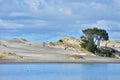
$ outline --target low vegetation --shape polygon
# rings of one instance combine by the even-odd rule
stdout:
[[[24,38],[20,38],[21,40],[26,41],[28,41]]]
[[[21,58],[23,58],[23,56],[18,56]]]
[[[48,43],[53,46],[55,46],[55,43],[53,42]]]
[[[5,44],[2,45],[5,47],[7,47],[7,45]]]
[[[104,49],[99,50],[97,53],[94,53],[98,56],[104,57],[108,57],[115,58],[115,56],[116,55],[112,54],[112,51]]]
[[[9,52],[3,52],[2,54],[12,55],[13,56],[17,54],[15,52],[11,52],[7,51]]]
[[[2,59],[6,57],[4,55],[0,55],[0,59]]]
[[[59,42],[63,43],[63,40],[60,39]]]
[[[0,45],[6,47],[8,46],[4,43],[0,42]]]
[[[115,57],[115,54],[114,56],[113,51],[108,50],[104,49],[100,49],[100,43],[101,41],[105,41],[109,40],[109,36],[107,32],[105,31],[107,30],[95,28],[89,28],[84,30],[83,31],[84,35],[80,37],[82,38],[80,39],[84,42],[81,44],[81,47],[99,56],[106,57]]]
[[[23,58],[23,56],[20,56],[15,53],[15,52],[8,51],[6,52],[2,52],[2,55],[0,55],[0,59],[2,59],[6,56],[7,57],[14,57],[19,58]]]
[[[77,59],[82,59],[84,58],[80,55],[71,55],[67,57]]]

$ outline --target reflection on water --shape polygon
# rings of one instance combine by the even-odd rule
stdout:
[[[36,64],[33,63],[29,64],[0,64],[0,80],[120,80],[120,64]]]

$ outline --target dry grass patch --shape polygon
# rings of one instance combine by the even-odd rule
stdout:
[[[5,51],[7,52],[2,52],[1,56],[0,54],[0,59],[6,58],[7,59],[23,59],[23,56],[19,55],[18,56],[15,52],[9,51]]]
[[[1,54],[5,54],[15,56],[17,54],[14,52],[4,52]]]
[[[5,47],[7,47],[7,45],[5,44],[2,45]]]
[[[48,43],[52,46],[53,46],[57,45],[53,42]]]
[[[2,59],[6,57],[4,55],[0,55],[0,59]]]
[[[23,58],[23,56],[19,56],[19,58]]]
[[[80,55],[71,55],[67,57],[77,59],[82,59],[84,58]]]
[[[13,55],[13,56],[17,54],[13,52],[8,52],[8,55]]]

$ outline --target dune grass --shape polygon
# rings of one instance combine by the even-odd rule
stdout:
[[[16,55],[16,53],[8,51],[9,52],[4,52],[1,54],[13,55],[11,56]]]
[[[71,55],[67,57],[77,59],[82,59],[84,58],[80,55]]]
[[[2,59],[6,57],[4,55],[0,55],[0,59]]]
[[[19,56],[19,58],[23,58],[23,56]]]

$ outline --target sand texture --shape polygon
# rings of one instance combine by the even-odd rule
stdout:
[[[30,42],[26,40],[21,38],[19,39],[16,38],[11,40],[0,40],[0,62],[120,62],[120,59],[114,58],[110,58],[100,57],[96,56],[91,53],[86,51],[79,46],[79,45],[81,42],[82,41],[73,38],[65,37],[64,39],[63,37],[63,42],[61,43],[62,42],[51,43],[53,42],[49,43],[40,43]]]

